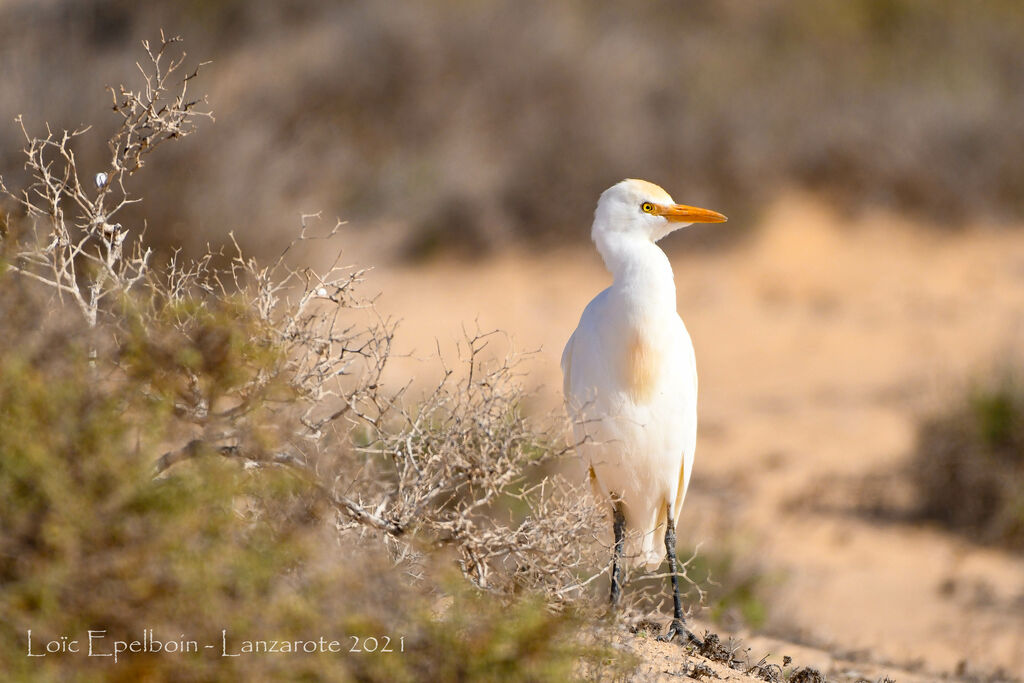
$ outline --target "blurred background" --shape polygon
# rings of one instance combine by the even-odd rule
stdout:
[[[624,176],[650,177],[691,203],[727,207],[732,220],[755,223],[770,199],[787,186],[815,190],[846,211],[882,206],[927,218],[946,229],[980,217],[1009,222],[1024,214],[1024,12],[1014,0],[967,3],[916,0],[656,2],[439,1],[426,3],[235,0],[178,0],[149,4],[122,0],[5,0],[0,9],[0,147],[17,150],[19,132],[8,122],[20,112],[32,126],[72,127],[88,121],[105,133],[114,123],[103,88],[134,78],[142,38],[155,38],[159,29],[185,37],[191,58],[211,62],[197,88],[208,95],[217,123],[164,158],[138,189],[147,199],[146,215],[161,222],[160,236],[200,244],[232,228],[257,245],[291,227],[300,210],[340,216],[369,231],[386,224],[393,249],[417,257],[445,249],[475,253],[514,241],[547,244],[586,241],[587,215],[599,192]],[[693,232],[676,243],[728,240],[735,232]],[[17,155],[6,152],[0,168],[7,176],[21,165]]]
[[[245,249],[269,257],[294,236],[302,212],[344,219],[349,260],[377,269],[368,277],[382,313],[402,319],[397,345],[411,357],[391,368],[397,379],[438,371],[426,358],[474,325],[508,330],[518,348],[539,349],[528,367],[537,412],[560,410],[558,357],[584,306],[609,280],[589,242],[590,217],[599,192],[625,176],[646,178],[663,186],[679,201],[719,210],[731,217],[728,225],[687,229],[663,241],[676,269],[680,310],[694,338],[701,375],[701,429],[695,478],[682,522],[689,544],[702,543],[702,567],[720,582],[705,618],[747,634],[923,672],[946,672],[966,680],[1004,680],[1024,664],[1024,395],[1017,368],[1024,339],[1024,6],[1017,0],[974,2],[907,0],[727,0],[722,2],[457,0],[424,3],[237,0],[7,0],[0,3],[0,174],[15,188],[21,173],[21,132],[12,120],[21,113],[30,132],[92,124],[96,134],[80,140],[80,167],[103,169],[106,136],[117,124],[104,86],[135,82],[141,40],[181,34],[192,64],[208,61],[192,92],[206,95],[217,120],[157,155],[130,188],[145,199],[126,215],[125,224],[147,222],[149,239],[166,250],[179,244],[194,254],[233,231]]]

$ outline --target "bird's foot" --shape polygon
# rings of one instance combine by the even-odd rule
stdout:
[[[678,619],[674,619],[665,634],[657,637],[657,640],[661,642],[670,642],[678,637],[682,639],[682,644],[687,645],[691,644],[699,648],[703,645],[702,641],[686,627],[683,621]]]

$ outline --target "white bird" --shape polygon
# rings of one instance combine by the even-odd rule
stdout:
[[[611,504],[615,542],[612,564],[611,601],[614,608],[621,594],[621,558],[624,552],[635,564],[655,569],[664,557],[657,546],[662,544],[670,566],[675,615],[664,640],[679,636],[693,642],[700,642],[686,627],[679,594],[675,544],[675,528],[692,471],[697,427],[697,377],[694,351],[687,329],[677,312],[674,276],[669,260],[656,242],[676,229],[698,222],[711,223],[727,221],[725,215],[705,209],[677,204],[663,188],[644,180],[626,179],[605,191],[598,200],[591,236],[615,282],[589,302],[562,355],[563,388],[577,443],[596,493]]]

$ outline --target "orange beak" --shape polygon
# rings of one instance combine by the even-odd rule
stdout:
[[[728,221],[726,216],[720,213],[707,209],[679,204],[671,205],[655,205],[655,209],[651,213],[664,217],[671,222],[704,223],[719,223]]]

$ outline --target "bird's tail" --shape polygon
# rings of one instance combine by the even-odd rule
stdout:
[[[634,567],[643,567],[649,571],[657,568],[665,558],[665,536],[667,516],[667,507],[663,504],[643,505],[637,506],[636,502],[646,500],[641,496],[630,496],[634,504],[625,506],[626,535],[624,542],[624,559]],[[591,465],[588,472],[590,485],[596,498],[610,502],[608,509],[610,514],[614,508],[614,502],[620,498],[608,490],[594,469]]]
[[[665,537],[667,517],[667,508],[662,505],[650,511],[649,518],[636,521],[632,528],[645,531],[627,537],[626,548],[626,556],[630,558],[634,567],[643,567],[649,571],[656,569],[665,558]]]

